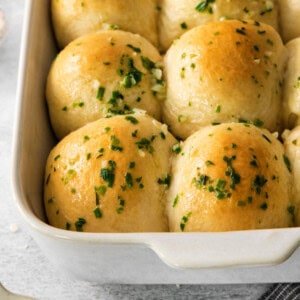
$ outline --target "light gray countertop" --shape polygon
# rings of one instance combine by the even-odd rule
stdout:
[[[22,20],[24,12],[24,0],[0,0],[0,8],[5,12],[8,24],[7,32],[3,41],[0,45],[0,164],[0,275],[0,282],[8,289],[16,293],[33,297],[39,299],[161,299],[256,299],[265,292],[270,285],[265,284],[259,285],[184,285],[179,286],[173,285],[98,285],[67,278],[57,272],[48,261],[27,232],[14,204],[11,186],[11,152],[17,82],[18,64],[22,26]]]

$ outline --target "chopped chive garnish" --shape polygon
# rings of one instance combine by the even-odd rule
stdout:
[[[266,202],[265,202],[261,204],[260,207],[262,210],[267,210],[268,206]]]
[[[107,186],[109,187],[113,187],[115,178],[114,169],[115,171],[116,163],[114,161],[110,160],[109,162],[110,168],[101,168],[100,173],[100,175],[105,182],[107,182]]]
[[[191,212],[188,213],[182,217],[180,224],[180,227],[181,231],[184,231],[186,224],[188,221],[191,214]]]
[[[126,120],[132,123],[133,124],[137,124],[138,122],[138,121],[135,117],[131,116],[125,116],[125,120]]]
[[[286,155],[283,155],[283,159],[286,166],[289,172],[291,173],[292,171],[291,163],[289,159]]]
[[[262,137],[266,140],[271,144],[272,143],[270,139],[264,134],[262,134]]]
[[[125,179],[126,185],[130,188],[134,187],[133,186],[133,178],[131,173],[127,172],[125,175]]]
[[[78,218],[78,219],[75,223],[75,227],[77,231],[83,231],[83,225],[86,224],[86,220],[83,218]]]
[[[157,183],[161,185],[165,185],[169,186],[171,182],[171,177],[172,176],[168,175],[164,178],[159,178],[157,181]]]
[[[102,216],[102,214],[99,208],[100,207],[96,207],[93,212],[94,212],[95,217],[97,218],[101,218]]]
[[[97,97],[96,95],[97,99],[102,100],[103,100],[103,97],[105,92],[105,88],[104,87],[100,87],[98,88]]]
[[[129,48],[130,48],[135,52],[140,53],[141,51],[141,49],[130,44],[125,45]]]
[[[179,198],[179,197],[178,193],[174,199],[172,207],[173,207],[173,208],[177,206]]]

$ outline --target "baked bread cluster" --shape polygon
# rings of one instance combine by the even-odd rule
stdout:
[[[300,76],[299,57],[300,37],[299,26],[290,26],[289,15],[297,25],[300,18],[300,7],[290,1],[184,0],[135,1],[53,0],[51,7],[54,31],[60,50],[50,68],[46,86],[46,96],[51,124],[58,143],[50,153],[46,164],[44,190],[45,211],[50,224],[62,229],[93,232],[206,232],[288,227],[300,225],[300,215],[298,194],[300,166],[298,156],[300,142]]]

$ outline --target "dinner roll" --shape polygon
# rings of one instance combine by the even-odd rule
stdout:
[[[213,123],[237,121],[243,119],[261,123],[267,128],[272,131],[278,130],[279,124],[279,112],[281,105],[281,91],[283,67],[285,63],[286,50],[278,34],[271,26],[256,22],[250,22],[234,20],[207,23],[194,28],[182,35],[180,39],[170,47],[165,56],[165,68],[167,91],[167,97],[163,107],[163,115],[165,122],[171,126],[171,131],[182,138],[187,137],[201,127]]]
[[[299,210],[300,204],[300,126],[294,127],[291,131],[287,130],[283,133],[285,152],[291,163],[292,168],[291,168],[293,176],[294,183],[295,199],[296,205],[294,214],[295,212],[296,225],[300,227],[300,208]]]
[[[65,47],[67,44],[82,35],[100,30],[119,29],[139,34],[147,39],[156,46],[158,42],[157,31],[157,13],[156,0],[131,0],[127,1],[117,0],[90,0],[86,1],[70,0],[52,0],[51,7],[53,26],[58,43],[61,48]]]
[[[289,57],[286,69],[283,88],[283,110],[284,124],[285,128],[292,128],[297,125],[300,125],[300,64],[300,37],[293,40],[286,44],[287,50],[288,48]]]
[[[135,108],[146,110],[153,117],[160,120],[160,104],[158,99],[164,95],[164,88],[162,78],[162,71],[158,66],[161,61],[161,57],[157,49],[141,36],[121,31],[108,31],[86,35],[75,40],[60,52],[52,65],[47,82],[46,94],[52,126],[58,138],[62,138],[67,134],[89,122],[108,115],[121,114],[128,112]]]
[[[184,32],[197,26],[209,22],[230,19],[234,19],[247,20],[251,19],[271,25],[277,30],[278,28],[278,11],[277,2],[272,0],[271,1],[261,0],[256,1],[242,0],[214,0],[210,1],[188,0],[161,0],[161,12],[159,15],[159,39],[162,50],[166,50],[171,45],[172,41],[181,36]]]
[[[49,223],[56,227],[64,229],[91,232],[159,232],[168,230],[165,208],[165,192],[170,180],[169,170],[172,147],[176,142],[173,136],[167,131],[167,126],[144,114],[133,114],[101,119],[90,123],[65,137],[51,152],[48,158],[46,166],[44,196],[45,208]]]
[[[298,0],[278,0],[279,7],[280,11],[280,19],[281,31],[282,37],[284,42],[288,42],[290,40],[300,36],[300,1]]]
[[[172,165],[172,180],[168,194],[167,207],[167,212],[169,220],[170,231],[180,231],[191,232],[201,231],[206,232],[287,227],[293,224],[292,181],[289,162],[283,151],[283,145],[267,130],[258,128],[253,125],[236,123],[225,123],[220,125],[203,127],[192,135],[185,141],[179,144],[177,154]]]

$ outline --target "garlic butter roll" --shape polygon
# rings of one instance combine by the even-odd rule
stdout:
[[[157,45],[158,41],[157,32],[157,11],[156,0],[129,0],[125,1],[121,0],[60,0],[52,0],[51,4],[52,20],[55,33],[59,46],[62,48],[75,39],[86,34],[99,31],[114,30],[118,29],[139,34],[150,41],[153,45]]]
[[[284,151],[283,145],[267,130],[258,128],[251,124],[230,123],[204,127],[180,144],[172,165],[172,179],[168,195],[167,213],[169,220],[170,231],[181,232],[209,232],[286,227],[294,225],[295,209],[292,181],[291,164]]]
[[[170,125],[171,131],[182,138],[186,138],[201,127],[215,123],[230,122],[245,120],[260,124],[272,131],[276,131],[280,126],[280,113],[282,102],[282,90],[283,70],[286,60],[287,53],[279,35],[271,26],[257,22],[230,20],[229,21],[211,22],[194,28],[186,33],[170,47],[165,56],[165,72],[167,91],[167,96],[163,106],[163,117],[165,122]]]
[[[161,56],[156,48],[149,42],[141,36],[129,32],[119,31],[109,31],[89,34],[79,38],[72,42],[58,54],[51,67],[47,80],[46,95],[52,126],[57,137],[61,138],[72,131],[92,121],[111,115],[128,113],[135,109],[145,110],[150,115],[159,120],[161,112],[160,101],[165,95],[162,74]]]
[[[187,31],[199,25],[214,21],[219,21],[231,19],[248,20],[254,20],[268,24],[278,30],[278,6],[276,1],[270,0],[259,0],[255,1],[243,0],[212,0],[208,1],[190,0],[161,0],[161,10],[159,16],[159,39],[162,50],[167,50],[174,40],[178,38]]]
[[[54,147],[48,157],[45,173],[44,200],[46,214],[50,225],[67,230],[90,232],[159,232],[169,230],[165,212],[166,192],[170,182],[170,159],[172,151],[172,147],[176,142],[175,138],[168,132],[167,126],[142,113],[138,113],[102,119],[92,122],[69,134]]]

